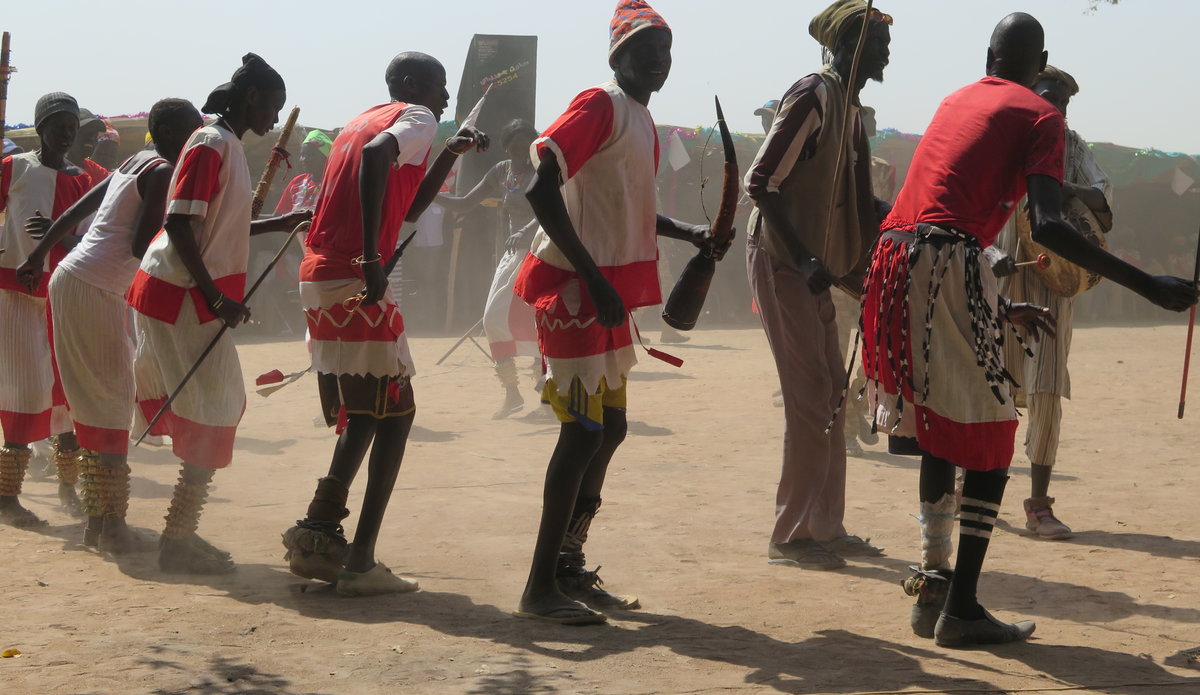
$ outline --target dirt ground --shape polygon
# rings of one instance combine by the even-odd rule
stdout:
[[[1066,404],[1066,426],[1053,493],[1060,516],[1080,533],[1070,542],[1040,542],[1023,536],[1020,502],[1028,493],[1028,463],[1019,454],[981,588],[982,601],[1002,618],[1031,617],[1040,623],[1033,642],[985,651],[952,651],[914,637],[906,624],[910,603],[898,585],[918,553],[915,460],[886,455],[879,444],[849,462],[848,529],[887,547],[887,555],[828,574],[767,565],[765,555],[779,465],[782,412],[771,405],[777,378],[761,330],[705,331],[670,351],[687,360],[678,370],[645,356],[630,384],[631,435],[616,458],[587,553],[614,592],[640,594],[644,610],[615,615],[608,626],[576,628],[541,625],[510,618],[524,580],[540,507],[540,484],[557,427],[528,415],[504,421],[490,420],[501,394],[484,355],[466,343],[442,366],[433,365],[452,340],[416,339],[418,417],[379,547],[381,560],[423,584],[417,595],[348,600],[287,573],[279,534],[302,515],[314,483],[327,467],[334,434],[317,425],[315,382],[310,376],[267,399],[250,394],[233,467],[219,473],[200,531],[240,563],[234,575],[212,578],[163,576],[150,553],[114,561],[80,548],[81,526],[56,509],[53,483],[29,482],[24,500],[52,524],[37,531],[0,530],[5,592],[0,602],[0,649],[17,648],[22,656],[0,660],[0,690],[7,695],[55,693],[475,693],[616,693],[1106,692],[1134,695],[1200,693],[1200,672],[1187,651],[1200,647],[1200,530],[1197,411],[1180,423],[1175,416],[1183,327],[1079,329],[1072,363],[1076,399]],[[130,523],[157,533],[176,473],[176,461],[165,449],[136,449]],[[246,382],[275,367],[289,373],[306,365],[303,342],[242,345]]]

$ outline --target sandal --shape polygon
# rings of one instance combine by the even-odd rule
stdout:
[[[529,611],[517,610],[512,612],[513,617],[552,624],[576,626],[602,624],[607,622],[607,616],[580,605],[554,608],[545,613],[538,613]]]
[[[358,573],[342,568],[337,581],[336,590],[339,595],[347,597],[370,596],[416,592],[419,588],[419,583],[413,580],[397,576],[386,566],[378,561],[375,566],[366,572]]]
[[[811,539],[800,539],[782,543],[769,543],[768,564],[802,568],[811,570],[826,571],[838,569],[845,567],[846,563],[840,556],[828,550],[815,540]]]
[[[863,539],[856,535],[846,535],[834,540],[820,543],[820,545],[830,552],[843,557],[877,557],[883,555],[883,549],[870,544],[869,539]]]

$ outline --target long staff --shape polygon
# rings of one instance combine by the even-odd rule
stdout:
[[[1190,361],[1192,352],[1193,336],[1197,310],[1194,304],[1190,310],[1190,315],[1187,335],[1179,405],[1177,415],[1178,419],[1184,418]],[[1198,234],[1197,253],[1193,279],[1193,284],[1200,282],[1200,234]]]
[[[251,220],[257,219],[260,213],[273,182],[280,163],[289,158],[286,148],[295,126],[299,113],[299,107],[294,107],[290,113],[277,139],[262,175],[253,194]]]
[[[146,428],[135,442],[135,446],[140,445],[188,383],[228,329],[228,324],[222,323],[219,330],[185,375],[181,382],[169,396],[154,416],[148,423]],[[249,301],[287,251],[294,238],[300,233],[307,230],[311,223],[306,220],[295,227],[274,257],[259,276],[243,298],[243,304],[248,305]]]
[[[870,24],[870,18],[874,0],[867,0],[867,6],[864,14],[861,28],[852,61],[850,74],[845,85],[846,91],[842,123],[839,134],[837,154],[834,171],[835,180],[830,195],[828,209],[829,215],[826,221],[825,239],[822,260],[828,258],[829,244],[833,234],[834,214],[836,204],[841,192],[840,188],[843,178],[841,169],[843,162],[847,132],[851,124],[851,113],[862,53],[864,49]]]
[[[10,66],[10,32],[3,32],[0,42],[0,138],[4,137],[6,121],[6,111],[9,76],[16,70]]]
[[[873,5],[873,0],[867,0],[867,5],[852,61],[850,78],[846,85],[846,93],[842,123],[839,135],[837,154],[835,165],[835,178],[828,205],[829,216],[826,220],[824,258],[828,257],[829,246],[833,231],[835,205],[840,194],[840,188],[843,178],[841,170],[845,148],[845,142],[850,125],[851,109],[862,54],[867,39]],[[830,433],[845,404],[854,371],[861,331],[855,333],[853,348],[850,352],[842,391],[837,405],[825,431],[826,436]]]
[[[10,32],[3,32],[0,42],[0,141],[5,136],[6,128],[6,110],[9,79],[11,74],[15,69],[10,64]],[[0,256],[7,250],[0,247]]]

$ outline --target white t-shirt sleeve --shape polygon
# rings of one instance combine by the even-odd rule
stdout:
[[[406,108],[392,125],[384,131],[394,137],[399,147],[397,162],[402,166],[407,164],[418,165],[424,161],[430,149],[437,132],[438,124],[433,114],[426,106],[411,105]]]

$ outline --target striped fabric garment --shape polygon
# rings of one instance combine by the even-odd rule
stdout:
[[[1051,467],[1055,466],[1060,438],[1062,416],[1061,397],[1052,393],[1035,393],[1027,396],[1027,428],[1025,444],[1026,455],[1031,463],[1035,465]]]
[[[978,246],[964,237],[933,226],[918,235],[892,230],[880,237],[863,296],[863,366],[868,380],[866,392],[880,430],[894,435],[917,438],[921,450],[970,470],[990,470],[1010,467],[1018,416],[1010,393],[1011,379],[1003,365],[996,314],[996,282],[988,266],[979,262]]]
[[[47,299],[17,291],[0,289],[0,419],[5,441],[15,444],[27,444],[72,430],[72,423],[56,377],[50,346]]]

